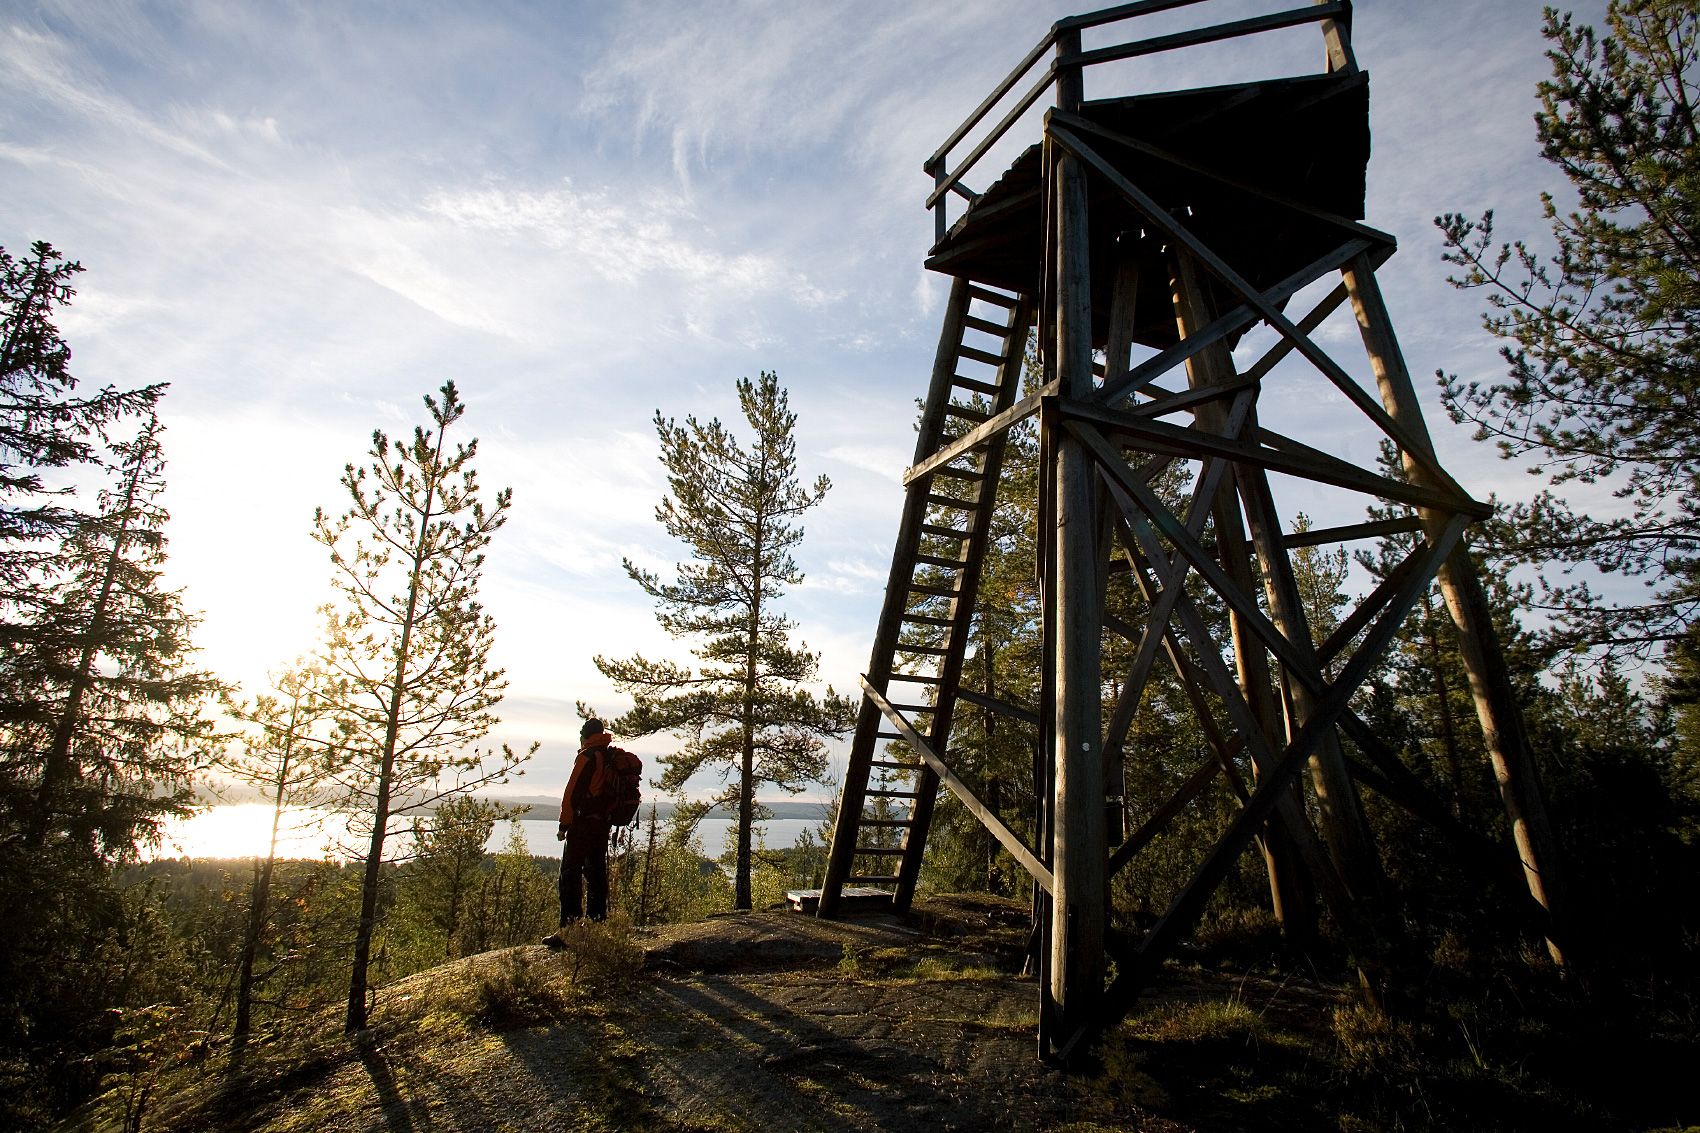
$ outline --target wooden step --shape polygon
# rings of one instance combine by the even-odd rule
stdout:
[[[995,367],[1001,367],[1006,360],[1003,356],[973,347],[963,345],[958,348],[959,356]]]
[[[964,320],[964,325],[969,328],[1002,338],[1007,338],[1010,333],[1010,327],[1006,324],[1000,324],[972,315],[965,315]]]
[[[970,539],[971,533],[967,531],[946,527],[934,524],[922,524],[920,529],[925,534],[943,538],[962,540]]]
[[[916,554],[915,562],[922,564],[953,570],[959,570],[968,565],[964,560],[924,554]]]
[[[886,760],[874,759],[869,762],[872,767],[910,771],[918,771],[922,769],[922,765],[918,763],[904,763]]]
[[[950,402],[945,409],[945,413],[950,416],[978,423],[982,423],[990,419],[991,413]]]
[[[971,299],[979,299],[1009,309],[1014,309],[1018,302],[1017,297],[1004,295],[979,286],[970,285],[968,292]]]
[[[872,856],[902,856],[906,851],[901,847],[881,847],[863,848],[859,847],[856,853]]]
[[[890,680],[922,684],[936,685],[941,683],[942,677],[935,674],[923,674],[892,672],[890,676]]]
[[[956,373],[951,381],[954,386],[982,393],[994,397],[1000,395],[1001,391],[999,385],[965,377]]]
[[[852,888],[847,885],[840,890],[839,907],[843,911],[872,910],[889,907],[893,896],[889,891],[867,888]],[[787,890],[786,898],[793,911],[812,915],[819,907],[821,889]]]
[[[912,799],[921,797],[916,792],[898,791],[879,789],[867,789],[864,794],[870,796],[892,798],[908,798]]]
[[[941,627],[952,627],[956,624],[953,619],[913,613],[906,613],[903,618],[904,621],[922,625],[929,625]]]
[[[926,503],[934,506],[963,511],[975,511],[978,507],[978,502],[931,493],[926,496]]]
[[[885,876],[855,876],[847,879],[847,884],[853,882],[867,884],[896,884],[900,880],[896,875]],[[846,895],[849,890],[845,889]]]
[[[981,471],[959,468],[946,464],[934,469],[931,474],[935,476],[942,476],[961,481],[972,482],[984,481],[985,473]]]
[[[913,824],[909,818],[897,819],[878,819],[865,816],[859,819],[859,824],[866,827],[887,828],[904,828]]]
[[[927,584],[911,583],[908,589],[912,592],[930,594],[945,597],[960,597],[960,591],[954,588]]]

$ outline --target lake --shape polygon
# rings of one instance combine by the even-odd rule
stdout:
[[[162,845],[148,857],[247,858],[265,854],[272,821],[272,806],[260,803],[218,804],[183,820],[166,824]],[[337,833],[343,829],[336,817],[316,808],[287,807],[279,828],[278,857],[313,859],[336,854]],[[819,819],[780,818],[763,823],[768,847],[779,848],[793,846],[804,831],[818,834]],[[558,857],[562,846],[555,838],[556,822],[552,819],[523,819],[520,826],[533,855]],[[724,851],[735,830],[735,819],[710,817],[699,824],[698,834],[705,856],[716,857]],[[493,853],[504,848],[508,838],[507,823],[498,824],[488,847]]]

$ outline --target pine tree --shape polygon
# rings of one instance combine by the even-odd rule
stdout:
[[[350,510],[333,520],[320,509],[315,515],[315,537],[329,550],[337,599],[327,606],[323,660],[341,694],[336,708],[350,730],[349,761],[342,776],[344,802],[366,833],[360,912],[355,937],[345,1026],[351,1033],[366,1027],[370,965],[386,850],[400,810],[433,806],[447,798],[508,777],[534,750],[519,757],[505,744],[497,754],[474,748],[496,722],[495,710],[507,685],[502,671],[488,664],[496,627],[477,599],[487,545],[506,519],[511,490],[497,491],[492,509],[484,508],[475,472],[476,440],[450,448],[447,435],[466,410],[452,381],[441,388],[441,400],[424,397],[432,428],[416,427],[410,442],[394,441],[375,430],[367,468],[348,464],[341,481],[353,501]]]
[[[728,784],[714,798],[682,805],[688,822],[723,804],[738,816],[734,905],[749,910],[752,830],[761,815],[755,792],[764,783],[795,793],[825,770],[824,736],[841,735],[854,725],[852,705],[829,689],[819,698],[803,687],[817,676],[818,655],[789,643],[794,624],[774,608],[787,587],[804,578],[791,555],[804,533],[796,518],[821,501],[830,485],[825,475],[806,488],[797,482],[793,415],[775,374],[763,372],[758,381],[738,381],[739,406],[755,437],[747,450],[716,418],[705,425],[688,416],[682,426],[656,412],[654,420],[671,491],[655,511],[666,532],[689,546],[694,561],[678,565],[672,583],[625,561],[626,572],[657,602],[657,621],[673,637],[695,639],[696,669],[662,660],[594,658],[600,671],[634,699],[634,707],[612,726],[623,734],[639,736],[665,731],[689,737],[680,751],[662,758],[661,789],[677,792],[700,771],[720,769]]]
[[[1589,566],[1643,578],[1655,589],[1644,601],[1607,604],[1585,582],[1544,585],[1543,604],[1557,613],[1565,642],[1644,656],[1685,633],[1700,605],[1700,506],[1693,489],[1700,472],[1700,419],[1692,409],[1700,391],[1700,79],[1700,0],[1611,0],[1606,37],[1549,7],[1544,22],[1554,77],[1540,84],[1536,125],[1544,156],[1562,170],[1577,195],[1578,209],[1564,214],[1549,193],[1541,197],[1557,251],[1545,262],[1523,241],[1495,247],[1492,212],[1473,222],[1453,213],[1437,219],[1449,246],[1445,258],[1462,269],[1455,286],[1486,289],[1490,307],[1485,326],[1503,340],[1509,376],[1487,385],[1442,375],[1445,401],[1455,420],[1474,422],[1479,439],[1497,439],[1505,458],[1529,457],[1553,485],[1604,483],[1627,503],[1627,516],[1584,515],[1550,492],[1510,510],[1508,550],[1531,562]]]
[[[227,749],[218,762],[219,770],[267,794],[273,808],[267,853],[253,860],[247,914],[237,961],[238,970],[232,1040],[240,1047],[250,1032],[254,999],[268,972],[256,968],[273,930],[272,887],[277,864],[277,842],[284,817],[289,808],[315,805],[325,798],[330,775],[340,754],[326,675],[320,665],[301,661],[273,679],[274,693],[257,696],[252,702],[232,701],[227,712],[247,729],[237,746]]]
[[[489,841],[497,821],[512,812],[501,804],[468,796],[445,799],[427,819],[414,818],[412,828],[416,856],[407,869],[404,899],[424,918],[440,943],[439,960],[453,958],[473,894],[477,891]]]

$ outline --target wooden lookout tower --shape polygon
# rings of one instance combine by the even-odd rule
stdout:
[[[1358,792],[1365,786],[1466,841],[1471,837],[1353,712],[1350,699],[1437,578],[1462,639],[1474,699],[1517,844],[1469,851],[1523,874],[1516,896],[1562,965],[1551,838],[1481,586],[1460,542],[1467,525],[1490,514],[1439,466],[1374,273],[1396,241],[1362,222],[1369,143],[1368,78],[1352,55],[1349,0],[1325,0],[1255,17],[1083,49],[1082,32],[1120,34],[1141,17],[1190,7],[1207,12],[1213,0],[1145,0],[1059,21],[928,162],[936,239],[926,266],[953,278],[868,672],[818,913],[836,917],[852,898],[906,910],[914,893],[939,790],[947,787],[1033,880],[1041,1055],[1063,1058],[1125,1012],[1247,848],[1261,849],[1278,918],[1301,943],[1318,898],[1350,939],[1372,995],[1379,987],[1383,873]],[[1009,429],[1034,416],[1040,424],[1035,575],[1040,595],[1038,704],[1015,704],[965,675]],[[1318,73],[1159,93],[1086,98],[1086,72],[1101,65],[1308,24],[1321,31]],[[1109,881],[1184,811],[1226,791],[1232,811],[1170,905],[1140,930],[1110,922]],[[1157,666],[1171,670],[1208,743],[1202,761],[1163,804],[1130,814],[1121,785],[1143,756],[1129,729]],[[1405,559],[1321,641],[1313,635],[1290,552],[1391,535],[1404,539]],[[973,754],[953,742],[952,721],[972,710],[1023,732],[1034,756],[1028,794],[975,778]],[[1048,95],[1041,136],[981,192],[964,179]],[[1327,450],[1363,421],[1398,451],[1399,471],[1371,469]],[[1320,492],[1372,519],[1302,532],[1291,521]],[[1281,415],[1279,390],[1296,371],[1332,400]],[[1312,337],[1333,313],[1348,305],[1359,333]],[[1023,389],[1024,352],[1034,330],[1042,378]],[[1124,594],[1142,611],[1143,625],[1113,613],[1106,593]]]

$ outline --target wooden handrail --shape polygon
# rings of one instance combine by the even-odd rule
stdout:
[[[1320,0],[1310,6],[1054,57],[1037,80],[952,172],[948,167],[948,156],[1031,71],[1045,53],[1054,49],[1063,34],[1204,3],[1208,0],[1139,0],[1059,20],[923,164],[935,183],[925,202],[928,209],[939,209],[936,233],[941,239],[947,227],[942,201],[952,191],[973,200],[975,195],[960,184],[964,175],[971,170],[1064,71],[1311,23],[1333,21],[1350,22],[1351,0]]]

